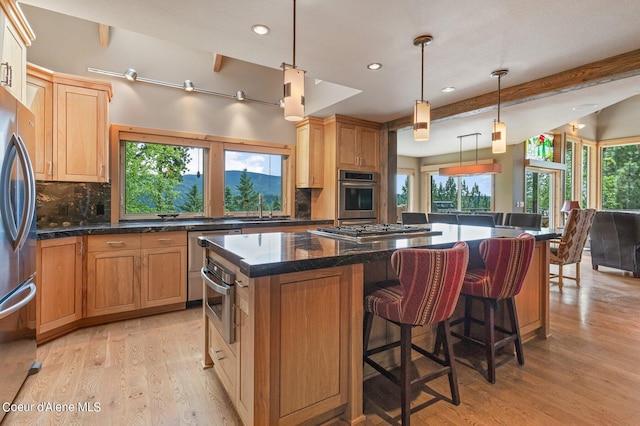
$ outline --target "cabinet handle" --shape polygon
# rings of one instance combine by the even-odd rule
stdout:
[[[226,357],[224,356],[223,350],[215,350],[214,353],[216,359],[219,360],[225,359]],[[223,355],[220,355],[221,352]]]
[[[4,62],[0,63],[0,70],[1,72],[4,68],[4,71],[3,77],[0,83],[1,84],[5,86],[11,87],[12,82],[11,75],[12,74],[11,69],[11,65],[7,62]]]
[[[124,243],[124,241],[107,241],[106,244],[111,245],[123,245]]]
[[[49,170],[48,173],[50,175],[52,175],[53,169],[52,161],[48,161]]]
[[[83,254],[83,241],[81,241],[80,240],[79,245],[78,255],[82,256]]]
[[[159,238],[156,240],[163,242],[173,241],[172,240],[172,238]]]
[[[104,165],[100,165],[100,169],[99,174],[100,177],[104,177]]]
[[[248,284],[243,284],[241,280],[235,280],[235,285],[237,285],[239,287],[243,288],[247,288],[248,286]]]

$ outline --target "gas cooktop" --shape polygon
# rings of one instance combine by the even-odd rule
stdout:
[[[442,235],[441,231],[431,231],[430,227],[393,224],[375,224],[371,225],[358,225],[318,227],[316,231],[308,231],[318,235],[332,238],[343,239],[358,242],[364,242],[385,239],[393,239],[437,235]]]

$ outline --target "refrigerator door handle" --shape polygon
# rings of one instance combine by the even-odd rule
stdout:
[[[0,305],[0,320],[7,317],[20,309],[30,302],[35,297],[36,293],[36,285],[32,282],[33,278],[31,278],[29,284],[24,286],[1,304]],[[28,295],[18,302],[6,308],[5,307],[6,304],[15,297],[22,294],[27,291],[29,291]]]
[[[18,156],[23,170],[25,181],[25,206],[21,220],[20,227],[18,234],[18,247],[22,247],[25,243],[28,237],[32,225],[35,218],[35,205],[36,197],[35,176],[31,161],[25,144],[20,136],[18,134],[17,139]]]
[[[0,215],[3,220],[3,224],[7,233],[10,237],[13,249],[16,250],[24,244],[28,236],[34,218],[36,193],[35,184],[35,177],[29,156],[26,148],[20,137],[13,134],[6,151],[2,169],[0,172],[0,187],[6,195],[0,202]],[[25,181],[25,205],[22,211],[22,216],[19,223],[14,216],[15,209],[11,202],[11,171],[16,158],[23,172]]]

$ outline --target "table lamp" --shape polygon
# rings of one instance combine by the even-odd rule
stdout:
[[[573,209],[580,209],[580,206],[579,201],[565,201],[564,204],[561,209],[561,212],[567,213],[571,211]]]

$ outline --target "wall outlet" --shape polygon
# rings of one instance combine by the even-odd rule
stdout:
[[[517,201],[516,203],[516,207],[524,207],[525,205],[524,201]]]
[[[66,204],[59,204],[58,207],[58,214],[61,215],[68,215],[68,205]]]

